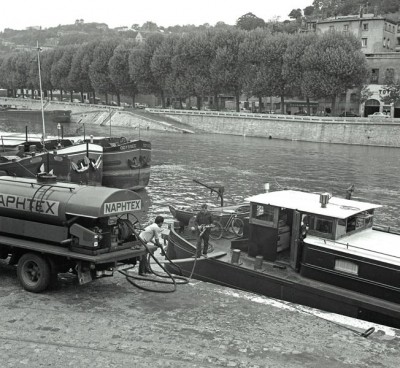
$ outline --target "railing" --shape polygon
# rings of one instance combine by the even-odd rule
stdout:
[[[400,257],[394,255],[381,252],[361,247],[338,241],[324,239],[325,244],[329,243],[333,243],[335,245],[340,245],[349,249],[361,250],[373,254],[390,258],[394,258],[395,259],[400,260]],[[399,233],[397,233],[390,231],[386,231],[395,235],[400,235]],[[380,231],[385,231],[383,230],[377,230]]]
[[[346,117],[335,117],[309,116],[288,115],[282,114],[267,114],[236,112],[208,111],[210,110],[188,110],[166,109],[145,108],[148,112],[170,115],[180,115],[203,116],[217,117],[244,118],[262,120],[272,120],[291,121],[295,122],[297,121],[310,122],[341,123],[345,122],[348,123],[361,123],[359,124],[368,123],[395,123],[400,124],[400,119],[396,118],[384,118],[380,119],[376,118]]]
[[[44,99],[44,103],[46,104],[46,108],[50,104],[59,105],[65,107],[65,106],[88,107],[97,109],[102,110],[122,110],[125,108],[118,106],[113,106],[97,104],[89,104],[80,102],[60,101]],[[40,105],[40,100],[36,99],[28,99],[30,98],[25,99],[8,97],[0,97],[0,101],[10,102],[10,104],[24,106],[29,105],[27,104],[34,105]]]

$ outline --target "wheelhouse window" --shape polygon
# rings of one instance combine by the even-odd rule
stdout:
[[[313,235],[329,239],[333,239],[334,237],[333,231],[334,225],[333,227],[334,223],[333,219],[310,215],[309,218],[309,233]]]
[[[271,227],[277,227],[278,223],[278,214],[279,208],[267,205],[255,204],[251,204],[251,222],[257,224],[264,226]]]
[[[331,234],[332,232],[332,227],[333,223],[332,221],[318,218],[316,218],[315,229],[316,231],[327,234]]]
[[[372,212],[366,211],[365,212],[357,214],[348,218],[347,221],[346,228],[346,232],[347,234],[357,230],[364,229],[372,227],[373,223],[373,216]]]

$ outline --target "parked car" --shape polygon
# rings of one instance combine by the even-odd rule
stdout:
[[[370,115],[367,116],[370,118],[390,118],[390,116],[384,113],[380,112],[376,112]]]
[[[76,98],[71,101],[74,103],[79,103],[82,101],[80,99],[76,99]]]
[[[361,116],[350,111],[344,111],[346,112],[341,112],[343,113],[339,114],[339,117],[359,117]]]
[[[306,112],[302,111],[298,111],[296,112],[292,115],[303,116],[308,116],[308,114]]]

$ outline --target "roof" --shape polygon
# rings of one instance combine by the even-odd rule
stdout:
[[[292,209],[302,212],[311,213],[336,218],[343,219],[364,211],[381,207],[381,205],[345,199],[338,197],[331,197],[325,208],[321,207],[320,198],[321,193],[312,193],[288,190],[282,190],[284,191],[279,191],[264,193],[247,198],[245,199],[248,201],[259,204]]]
[[[340,16],[339,16],[335,18],[333,17],[320,20],[317,21],[317,24],[330,23],[345,22],[358,21],[384,21],[389,22],[394,24],[398,24],[395,21],[385,17],[381,16],[376,16],[373,14],[363,14],[362,18],[358,15]]]

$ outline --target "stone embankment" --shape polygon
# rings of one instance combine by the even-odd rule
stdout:
[[[149,108],[145,110],[129,109],[98,105],[49,101],[45,103],[45,110],[63,109],[72,111],[71,117],[72,121],[80,125],[108,125],[128,127],[136,129],[146,129],[171,132],[190,133],[198,132],[203,133],[238,135],[242,136],[299,141],[390,147],[400,148],[400,118],[390,118],[379,120],[368,118],[350,118],[284,115],[207,111],[197,111]],[[0,98],[0,104],[14,104],[22,108],[40,109],[40,100]]]
[[[147,111],[157,114],[162,114],[190,127],[194,127],[203,132],[268,138],[273,139],[293,140],[313,142],[392,147],[400,147],[400,118],[387,118],[380,120],[365,118],[353,118],[277,115],[208,111],[192,111],[149,109]]]

